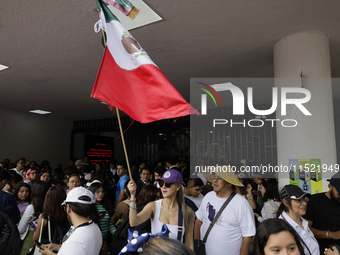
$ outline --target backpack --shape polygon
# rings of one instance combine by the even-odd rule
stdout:
[[[112,236],[112,239],[110,245],[110,255],[118,255],[118,254],[128,243],[128,231],[131,227],[129,223],[129,218],[127,218],[124,222],[119,225],[116,230]],[[149,218],[147,221],[135,227],[134,228],[134,229],[139,230],[146,232],[151,232],[151,222]],[[137,209],[137,213],[139,213],[144,207],[144,206]]]
[[[9,215],[11,214],[12,208],[7,207],[3,207],[5,208],[0,209],[0,237],[1,241],[0,246],[0,254],[3,255],[20,255],[22,249],[23,243],[23,241],[21,240],[19,232],[16,225],[13,221]]]
[[[117,255],[123,248],[128,242],[127,243],[128,234],[128,230],[130,227],[129,222],[129,218],[122,223],[120,224],[112,236],[112,240],[110,246],[110,254],[113,255]]]
[[[52,243],[61,244],[62,244],[62,242],[63,238],[68,231],[69,231],[70,227],[70,225],[68,221],[66,220],[67,221],[62,222],[55,226],[54,230],[52,234]]]

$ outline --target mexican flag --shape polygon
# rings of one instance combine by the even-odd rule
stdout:
[[[103,29],[106,35],[106,46],[100,67],[95,82],[92,92],[91,97],[106,103],[123,111],[132,118],[142,123],[147,123],[163,119],[174,118],[191,114],[189,113],[199,114],[199,112],[191,107],[184,99],[150,58],[141,46],[124,27],[101,0],[97,0],[98,9],[100,12]]]

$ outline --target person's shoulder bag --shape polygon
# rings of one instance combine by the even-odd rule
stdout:
[[[39,239],[38,241],[41,242],[41,239],[44,222],[44,218],[42,216],[42,221],[40,230]],[[51,234],[50,221],[48,218],[48,231],[49,241],[51,244]],[[38,247],[35,244],[34,248],[34,252],[33,255],[41,255],[41,252],[40,252]]]
[[[206,254],[205,245],[206,241],[211,230],[214,225],[226,207],[236,194],[237,193],[233,192],[224,203],[217,214],[214,218],[209,227],[203,239],[204,240],[194,240],[194,250],[196,255],[204,255]]]

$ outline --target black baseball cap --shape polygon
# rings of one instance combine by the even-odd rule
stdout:
[[[295,185],[287,185],[285,186],[284,186],[280,193],[281,199],[281,200],[289,198],[294,200],[298,200],[304,197],[305,196],[310,196],[310,194],[308,193],[303,192],[300,187],[299,187]]]
[[[340,194],[340,173],[338,173],[334,175],[330,178],[332,179],[327,179],[327,181],[329,181],[332,186],[336,188],[336,189]]]

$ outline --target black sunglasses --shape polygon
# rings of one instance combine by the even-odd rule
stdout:
[[[163,188],[164,183],[166,188],[170,188],[173,183],[164,182],[163,180],[159,180],[158,182],[161,188],[162,186]]]

